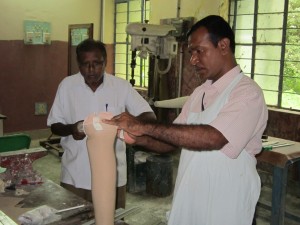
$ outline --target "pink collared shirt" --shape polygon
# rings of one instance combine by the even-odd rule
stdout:
[[[262,147],[261,142],[261,137],[266,126],[268,117],[268,111],[261,88],[251,79],[244,75],[237,85],[233,89],[227,101],[217,116],[209,125],[210,125],[220,131],[229,142],[220,150],[230,158],[237,158],[244,148],[251,156],[254,156],[260,152]],[[202,97],[205,91],[205,95],[203,102],[204,108],[208,108],[222,92],[241,71],[240,67],[237,66],[225,74],[213,84],[211,80],[208,80],[203,84],[194,90],[194,91],[184,106],[181,113],[173,123],[186,124],[189,112],[194,112],[201,113]],[[197,104],[190,105],[196,99],[198,99]]]

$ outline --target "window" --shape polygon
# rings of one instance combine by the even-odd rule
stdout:
[[[249,76],[257,82],[263,90],[266,101],[268,105],[287,109],[300,110],[300,14],[300,0],[230,0],[230,4],[229,21],[235,33],[236,39],[236,56],[237,60],[245,74]]]
[[[150,8],[150,0],[115,0],[115,60],[114,64],[115,70],[115,76],[125,79],[129,81],[132,77],[131,76],[131,60],[132,60],[130,44],[131,39],[129,35],[126,34],[126,27],[128,23],[137,22],[145,22],[149,20]],[[149,65],[147,60],[136,57],[136,65],[134,71],[134,78],[136,87],[148,87],[148,71]]]

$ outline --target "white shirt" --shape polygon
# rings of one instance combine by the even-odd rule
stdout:
[[[48,127],[55,123],[72,124],[84,119],[93,112],[97,113],[106,111],[107,104],[107,111],[113,113],[113,115],[118,115],[126,110],[133,115],[136,116],[144,112],[152,112],[151,107],[142,97],[127,81],[105,73],[103,82],[94,93],[85,83],[83,77],[79,72],[77,74],[64,78],[58,88],[55,99],[48,117],[47,123]],[[61,182],[71,184],[78,188],[91,189],[91,175],[90,166],[86,144],[86,138],[82,140],[74,140],[72,135],[61,138],[61,144],[64,151],[62,158],[62,165]],[[115,145],[117,164],[118,177],[117,186],[124,186],[127,181],[126,176],[127,172],[126,157],[126,144],[118,138]]]

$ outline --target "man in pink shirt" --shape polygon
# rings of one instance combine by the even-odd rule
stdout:
[[[127,132],[128,142],[145,147],[156,152],[163,153],[173,151],[179,147],[182,148],[175,188],[172,208],[169,215],[168,224],[175,225],[187,224],[192,225],[252,225],[255,208],[260,192],[260,179],[257,172],[255,155],[261,151],[261,137],[266,126],[268,114],[262,91],[255,82],[243,74],[234,57],[235,45],[234,34],[228,23],[222,18],[218,16],[208,16],[195,24],[188,33],[188,48],[191,55],[190,62],[195,68],[202,80],[207,81],[195,90],[183,107],[182,111],[172,125],[167,125],[137,121],[134,117],[126,113],[121,114],[106,122],[117,125]]]

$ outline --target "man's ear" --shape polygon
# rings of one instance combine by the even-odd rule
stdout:
[[[229,50],[230,52],[230,40],[228,38],[225,38],[221,39],[218,43],[218,47],[219,47],[221,51],[224,55],[228,53]]]

